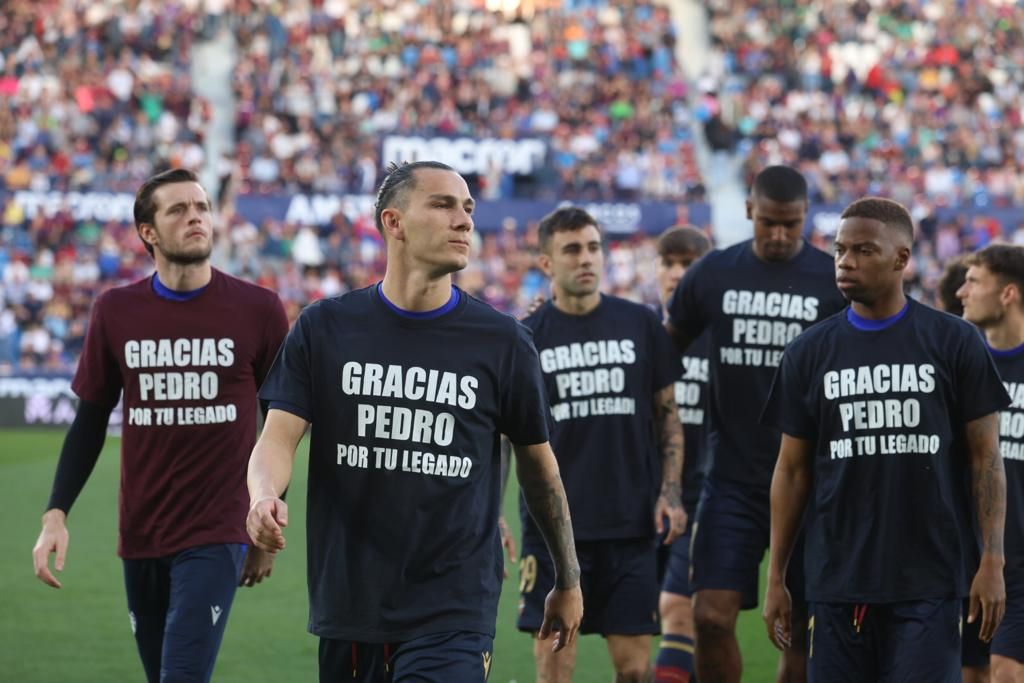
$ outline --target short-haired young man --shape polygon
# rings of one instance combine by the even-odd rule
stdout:
[[[861,680],[960,682],[962,599],[970,595],[969,621],[981,620],[981,639],[991,639],[1004,610],[1003,540],[1006,488],[998,441],[998,412],[1010,402],[980,335],[972,325],[911,300],[903,293],[903,273],[911,254],[913,227],[909,213],[898,202],[868,197],[845,208],[835,238],[835,278],[850,306],[799,336],[787,348],[764,411],[764,420],[784,433],[771,488],[771,547],[764,617],[770,639],[782,648],[800,636],[789,629],[790,600],[784,584],[794,541],[806,513],[806,596],[810,606],[808,675],[810,681]],[[980,532],[981,564],[967,567],[976,542],[973,521]]]
[[[62,571],[69,543],[65,519],[100,455],[110,412],[123,392],[119,554],[123,558],[129,617],[149,683],[209,682],[237,585],[256,584],[270,574],[273,556],[248,546],[245,526],[248,498],[245,483],[246,464],[257,433],[257,392],[287,331],[287,318],[277,294],[212,269],[213,207],[193,172],[176,168],[148,179],[137,192],[134,209],[136,229],[155,262],[155,274],[138,282],[106,291],[94,303],[83,352],[71,387],[81,399],[62,450],[41,533],[33,551],[36,576],[53,587],[62,587],[48,567],[48,555],[56,553],[56,569]]]

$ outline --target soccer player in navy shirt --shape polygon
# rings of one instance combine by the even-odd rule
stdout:
[[[802,637],[789,628],[790,601],[784,583],[792,549],[806,509],[806,594],[810,609],[808,674],[811,681],[960,681],[962,598],[971,595],[967,621],[981,620],[980,638],[990,640],[1001,619],[1005,603],[1003,541],[1006,487],[998,440],[999,412],[1010,402],[979,333],[968,323],[910,300],[903,292],[903,274],[911,254],[914,227],[907,209],[889,199],[865,198],[845,209],[835,238],[836,282],[851,306],[802,334],[787,348],[764,411],[764,420],[784,432],[771,489],[772,536],[764,617],[769,637],[781,648]],[[980,534],[981,565],[967,567],[975,542],[974,524]]]
[[[273,554],[247,547],[245,521],[248,503],[244,472],[257,432],[257,392],[286,333],[287,321],[281,301],[274,293],[211,268],[212,206],[193,172],[176,168],[148,179],[137,192],[134,209],[137,232],[154,259],[157,272],[138,282],[106,291],[94,303],[84,348],[72,385],[81,400],[63,446],[41,532],[32,554],[37,576],[51,587],[62,587],[49,568],[49,555],[56,553],[56,570],[64,568],[69,539],[65,519],[101,453],[109,416],[123,390],[119,554],[123,558],[130,622],[149,683],[209,681],[237,585],[256,584],[271,573]]]
[[[291,478],[295,449],[307,426],[311,424],[307,521],[310,630],[319,637],[320,681],[432,681],[438,683],[483,682],[489,671],[503,564],[497,521],[500,504],[500,436],[505,433],[516,447],[518,479],[555,562],[557,580],[546,600],[541,637],[559,631],[554,648],[571,647],[582,616],[582,598],[568,506],[548,437],[549,424],[539,363],[527,328],[453,286],[451,275],[469,263],[473,201],[463,177],[444,164],[423,161],[392,168],[381,185],[376,204],[376,223],[387,243],[387,269],[382,283],[308,306],[291,331],[260,394],[271,404],[266,426],[252,454],[248,478],[252,504],[247,525],[254,543],[273,552],[284,548],[288,509],[279,497]]]
[[[694,676],[694,630],[689,577],[691,532],[703,477],[705,432],[704,428],[709,366],[707,337],[705,333],[681,355],[682,371],[675,384],[677,405],[684,432],[683,506],[688,519],[684,534],[662,550],[667,556],[659,603],[662,634],[654,672],[654,683],[684,683]],[[710,250],[712,244],[705,234],[693,226],[674,226],[663,232],[657,242],[656,278],[663,306],[667,305],[679,282],[690,266]]]
[[[996,682],[1024,680],[1024,247],[995,243],[967,257],[963,262],[967,269],[963,284],[957,292],[963,305],[963,317],[982,330],[1002,380],[1010,395],[1012,404],[1000,414],[999,426],[1000,448],[1006,473],[1007,489],[1004,580],[1007,590],[1006,613],[990,644],[991,660],[991,680]],[[970,674],[979,673],[977,680],[983,680],[985,662],[976,660]]]
[[[805,242],[803,234],[808,203],[806,180],[789,166],[767,167],[755,177],[746,210],[753,224],[753,238],[728,248],[710,252],[687,271],[669,304],[667,326],[682,351],[703,333],[709,334],[711,379],[708,408],[707,471],[694,525],[691,563],[696,645],[697,678],[703,683],[740,681],[742,665],[735,629],[739,610],[757,607],[760,565],[769,541],[769,486],[781,436],[777,430],[758,424],[758,418],[784,348],[797,334],[845,306],[832,277],[832,258]],[[778,680],[803,680],[804,652],[796,646],[783,653]],[[801,610],[793,611],[796,623],[805,618]],[[800,590],[800,578],[793,576],[793,589]]]
[[[651,634],[657,633],[656,533],[668,526],[667,544],[682,534],[686,521],[681,499],[683,436],[674,396],[680,360],[657,315],[646,306],[603,294],[598,290],[604,270],[603,239],[595,219],[582,209],[566,206],[546,216],[539,224],[540,266],[551,280],[553,298],[523,321],[532,331],[543,369],[547,398],[555,424],[552,439],[571,509],[586,613],[580,632],[604,635],[618,681],[648,681]],[[541,626],[544,596],[558,575],[544,556],[541,534],[523,510],[520,629],[535,634]],[[538,641],[534,648],[539,681],[570,681],[575,663],[575,647],[553,654]]]
[[[990,660],[989,643],[980,639],[980,620],[965,625],[962,633],[962,648],[961,659],[963,683],[988,683],[990,677],[989,658]],[[964,284],[968,267],[963,256],[958,256],[947,261],[937,285],[937,309],[959,316],[963,316],[963,305],[958,296],[959,291]],[[963,609],[966,613],[969,609],[969,602],[965,599]],[[972,562],[977,562],[977,553],[970,553]]]

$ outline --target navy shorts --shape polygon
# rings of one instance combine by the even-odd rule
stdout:
[[[741,593],[741,609],[752,609],[757,607],[759,600],[759,580],[761,563],[768,548],[770,535],[770,502],[768,490],[731,483],[714,482],[709,478],[705,478],[693,528],[691,546],[692,590],[729,590]],[[791,594],[794,615],[801,618],[806,612],[804,585],[803,533],[800,533],[788,567],[786,584]]]
[[[659,557],[664,556],[664,568],[661,583],[661,591],[687,597],[692,597],[693,591],[690,582],[690,565],[693,521],[694,515],[688,512],[688,519],[685,533],[668,546],[660,545],[658,549]]]
[[[489,676],[493,646],[493,637],[484,634],[465,632],[451,632],[430,635],[395,644],[365,643],[321,638],[319,645],[319,683],[401,683],[406,680],[421,683],[484,683]]]
[[[883,683],[959,683],[961,679],[961,598],[954,598],[869,605],[858,605],[843,603],[811,603],[808,630],[808,683],[830,683],[872,681]]]
[[[581,587],[584,603],[584,615],[580,634],[621,635],[659,634],[658,600],[659,590],[656,573],[656,542],[654,538],[577,542],[576,548],[581,570]],[[517,627],[522,631],[534,633],[542,626],[545,597],[554,586],[554,568],[545,544],[536,540],[524,539],[520,569],[520,600]]]
[[[1006,583],[1007,591],[1006,613],[995,634],[991,644],[991,654],[1012,659],[1024,663],[1024,586],[1019,581],[1007,579]],[[979,618],[975,623],[981,623]]]
[[[125,559],[123,563],[130,623],[149,683],[209,682],[240,577],[247,548],[244,544],[216,544],[187,549],[168,557],[148,559]]]
[[[967,623],[967,616],[969,612],[969,600],[965,599],[962,605],[963,624],[962,629],[962,646],[961,663],[963,667],[982,668],[989,666],[990,644],[980,640],[981,619],[977,619],[972,623]]]

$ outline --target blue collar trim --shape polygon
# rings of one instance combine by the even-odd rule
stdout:
[[[419,312],[406,310],[398,306],[389,300],[383,292],[382,286],[382,282],[377,283],[377,292],[383,302],[393,311],[399,315],[410,319],[425,320],[436,318],[445,315],[454,309],[459,303],[461,299],[461,293],[453,284],[451,288],[451,296],[447,303],[439,308],[428,311]]]
[[[209,283],[197,289],[183,292],[170,289],[160,281],[158,273],[154,272],[152,280],[152,287],[155,293],[162,298],[172,301],[180,302],[190,300],[195,298],[203,292],[209,285]]]
[[[851,305],[847,310],[847,319],[855,328],[865,331],[879,331],[890,327],[903,318],[909,308],[910,302],[908,300],[904,307],[896,314],[887,318],[875,320],[864,318],[856,314]]]
[[[1000,357],[1005,358],[1014,356],[1024,352],[1024,344],[1022,344],[1010,349],[995,349],[988,345],[986,340],[986,345],[991,354],[995,357]]]

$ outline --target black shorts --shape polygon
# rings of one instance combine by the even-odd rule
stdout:
[[[990,644],[980,640],[981,619],[977,619],[972,623],[967,623],[967,616],[969,612],[969,599],[964,599],[962,607],[963,622],[962,629],[962,642],[961,663],[963,667],[982,668],[989,666]]]
[[[656,542],[654,538],[633,540],[581,541],[576,544],[581,570],[581,586],[584,603],[584,616],[580,634],[621,635],[659,634],[658,599],[659,588],[656,575]],[[517,627],[522,631],[534,633],[542,626],[545,598],[554,585],[554,568],[545,544],[525,538],[520,565],[520,600]]]
[[[1002,621],[995,634],[991,644],[991,654],[1006,657],[1024,663],[1024,586],[1018,582],[1006,580],[1007,594],[1006,611]],[[981,622],[979,617],[975,623]]]
[[[757,607],[759,600],[759,580],[761,563],[768,548],[770,535],[770,503],[768,490],[726,482],[715,482],[709,478],[705,478],[693,528],[691,546],[692,590],[729,590],[741,593],[741,609],[752,609]],[[805,615],[803,533],[801,532],[789,563],[786,584],[792,599],[794,615]]]
[[[484,634],[465,632],[449,632],[429,635],[396,644],[367,643],[321,638],[319,646],[319,683],[337,683],[343,681],[357,683],[401,683],[408,680],[417,683],[484,683],[489,676],[493,646],[493,637]]]
[[[690,582],[690,573],[692,532],[694,515],[689,514],[685,533],[668,546],[659,545],[658,551],[660,556],[664,556],[664,569],[662,574],[661,591],[687,597],[692,597],[693,591]]]
[[[808,683],[830,683],[872,681],[883,683],[959,683],[961,679],[961,598],[952,598],[869,605],[859,605],[844,603],[811,603],[808,630]]]

